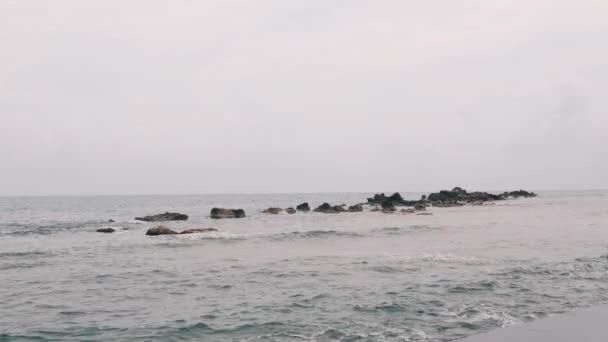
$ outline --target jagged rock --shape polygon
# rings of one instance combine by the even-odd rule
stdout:
[[[302,211],[307,212],[311,210],[311,209],[308,203],[306,202],[301,204],[296,207],[297,211]]]
[[[353,205],[348,208],[348,212],[361,212],[363,211],[363,207],[360,205]]]
[[[188,229],[181,232],[178,234],[188,234],[201,233],[210,232],[214,232],[219,231],[215,228],[195,228],[191,229]]]
[[[142,217],[136,217],[135,220],[150,222],[172,221],[186,220],[188,219],[188,215],[177,213],[171,213],[167,212],[163,214],[161,214]]]
[[[146,235],[152,236],[165,235],[171,235],[178,234],[177,232],[167,227],[163,226],[159,226],[157,227],[148,229],[146,233]]]
[[[102,229],[98,229],[95,231],[102,233],[111,233],[115,232],[115,229],[111,228],[100,228]]]
[[[338,213],[343,212],[346,210],[341,206],[333,206],[328,203],[324,203],[318,207],[314,209],[315,212],[328,213]]]
[[[291,207],[284,210],[287,212],[285,213],[290,214],[296,214],[296,209],[295,209]]]
[[[262,213],[273,214],[278,214],[283,212],[284,210],[285,209],[275,207],[271,207],[263,211]]]
[[[233,209],[217,208],[213,208],[210,213],[210,217],[214,219],[236,218],[242,218],[246,217],[245,211],[242,209]]]
[[[382,194],[375,194],[373,198],[368,198],[368,203],[371,204],[381,204],[385,202],[389,202],[393,204],[394,205],[399,205],[401,204],[403,200],[402,196],[398,193],[394,193],[393,195],[387,197],[384,193],[380,193]]]
[[[442,190],[438,193],[431,193],[427,198],[427,200],[433,202],[435,206],[435,202],[451,203],[460,202],[464,202],[468,203],[478,201],[493,201],[502,199],[502,196],[492,194],[485,192],[473,192],[469,193],[465,190],[459,187],[455,187],[454,189],[450,190]]]

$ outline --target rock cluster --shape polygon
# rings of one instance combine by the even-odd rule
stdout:
[[[280,213],[295,214],[296,212],[297,211],[293,208],[292,207],[285,209],[274,207],[272,207],[262,211],[262,213],[271,214],[282,214]]]
[[[328,203],[323,203],[323,204],[313,210],[314,212],[329,213],[333,214],[338,213],[345,212],[346,210],[343,205],[339,205],[333,206]]]
[[[242,209],[233,209],[217,208],[213,208],[210,213],[210,217],[214,219],[236,218],[242,218],[246,217],[245,211]]]
[[[166,212],[167,213],[141,217],[136,217],[135,220],[143,221],[148,222],[152,222],[173,221],[177,221],[184,220],[184,221],[188,219],[188,215],[178,213],[174,213]]]

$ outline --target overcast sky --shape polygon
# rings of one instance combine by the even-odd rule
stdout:
[[[431,191],[458,185],[472,189],[573,189],[608,188],[608,1],[604,0],[352,0],[130,1],[0,0],[0,195],[245,193],[367,191]]]

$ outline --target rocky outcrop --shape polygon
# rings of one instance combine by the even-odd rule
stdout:
[[[428,201],[433,202],[434,207],[436,203],[448,203],[463,202],[467,203],[481,201],[492,201],[501,200],[503,196],[491,194],[486,192],[472,192],[470,193],[460,187],[456,187],[451,190],[442,190],[437,193],[431,193],[427,198]]]
[[[350,212],[362,212],[363,210],[363,209],[362,205],[352,205],[354,206],[350,206],[347,211]]]
[[[323,204],[313,210],[314,212],[329,213],[334,214],[344,212],[347,210],[342,206],[333,206],[328,203],[323,203]]]
[[[242,218],[246,217],[245,211],[242,209],[233,209],[217,208],[213,208],[210,213],[210,217],[214,219],[238,218]]]
[[[308,212],[311,210],[311,209],[308,203],[306,202],[301,204],[296,207],[297,211]]]
[[[157,227],[151,228],[147,230],[146,235],[150,236],[167,235],[174,235],[179,233],[167,227],[163,226],[159,226]]]
[[[524,190],[518,190],[516,191],[506,192],[501,195],[505,198],[507,198],[511,197],[516,198],[523,197],[527,198],[532,197],[537,197],[538,195],[533,192],[529,192]]]
[[[98,229],[95,231],[102,233],[111,233],[115,232],[115,229],[111,228],[100,228],[102,229]]]
[[[177,213],[173,213],[167,212],[163,214],[161,214],[142,217],[136,217],[135,220],[143,221],[148,222],[174,221],[188,220],[188,215]]]
[[[178,234],[192,234],[199,233],[214,232],[219,231],[215,228],[194,228],[192,229],[188,229],[181,232]]]
[[[371,204],[376,204],[380,205],[386,202],[390,202],[393,206],[400,205],[404,201],[400,193],[397,192],[392,195],[387,197],[384,193],[379,194],[375,194],[373,198],[368,198],[368,203]]]

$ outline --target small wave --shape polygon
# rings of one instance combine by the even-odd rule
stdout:
[[[3,258],[15,258],[34,257],[44,257],[53,255],[51,253],[36,251],[29,251],[27,252],[7,252],[1,253],[0,251],[0,259]]]
[[[353,232],[330,230],[314,230],[310,231],[295,231],[291,232],[274,234],[264,237],[269,240],[278,241],[287,241],[303,239],[325,239],[335,237],[350,238],[354,238],[363,237],[363,235]]]

